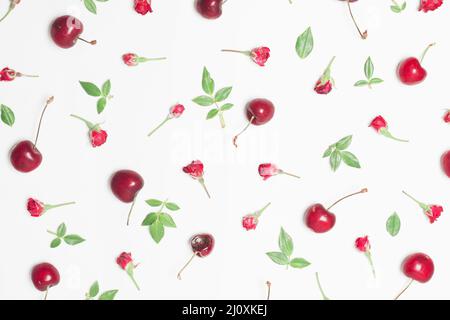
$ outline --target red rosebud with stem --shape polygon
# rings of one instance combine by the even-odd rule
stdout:
[[[27,201],[27,210],[33,218],[34,217],[39,217],[41,216],[49,210],[57,208],[64,206],[71,205],[75,204],[75,202],[69,202],[55,205],[47,204],[44,203],[38,200],[33,198],[29,198]]]
[[[266,47],[258,47],[248,51],[235,50],[227,49],[223,49],[222,52],[230,52],[243,54],[250,57],[256,64],[262,67],[264,67],[270,57],[270,48]]]
[[[151,5],[151,1],[149,0],[134,0],[134,8],[136,12],[142,15],[145,15],[150,12],[150,13],[154,11],[152,10]]]
[[[418,10],[421,11],[425,12],[425,13],[429,11],[433,11],[440,7],[443,3],[443,0],[420,0],[420,5]]]
[[[403,192],[403,193],[419,205],[422,209],[424,213],[428,218],[431,224],[435,222],[441,215],[443,211],[443,207],[438,205],[426,204],[417,200],[410,195],[404,191]]]
[[[135,286],[136,286],[137,290],[141,290],[137,282],[134,277],[134,272],[135,268],[139,265],[135,264],[134,264],[131,253],[123,252],[117,257],[116,262],[119,266],[121,268],[126,271],[126,272],[132,281]]]
[[[10,0],[10,4],[6,13],[0,18],[0,22],[2,22],[15,8],[20,2],[20,0]]]
[[[106,142],[108,136],[107,132],[101,129],[100,124],[95,124],[79,116],[72,114],[70,116],[80,120],[85,123],[89,130],[88,135],[89,136],[92,147],[98,147],[102,145]]]
[[[185,173],[189,174],[192,178],[199,181],[206,193],[209,199],[210,198],[211,198],[210,194],[206,186],[204,179],[204,167],[203,163],[199,160],[195,160],[190,163],[190,164],[186,166],[182,169]]]
[[[349,13],[354,24],[360,36],[363,40],[367,39],[368,35],[368,31],[366,29],[363,33],[357,23],[352,11],[351,4],[352,3],[358,1],[356,0],[340,0],[342,1],[346,1],[348,7]]]
[[[180,104],[176,104],[169,109],[169,112],[164,120],[147,135],[150,137],[152,135],[165,124],[169,121],[173,119],[178,118],[184,113],[185,109],[185,107],[184,106]]]
[[[450,109],[447,109],[445,114],[444,115],[443,119],[445,123],[450,123]]]
[[[259,175],[264,179],[262,180],[266,180],[271,177],[277,175],[282,174],[294,177],[300,179],[300,177],[296,175],[286,172],[278,168],[275,164],[269,163],[264,163],[259,165],[258,169]]]
[[[19,72],[17,72],[14,70],[7,67],[4,67],[0,72],[0,81],[4,81],[9,82],[14,80],[18,77],[31,77],[35,78],[40,76],[34,75],[30,75]]]
[[[381,116],[376,116],[372,121],[369,126],[370,127],[371,127],[375,130],[380,134],[386,137],[397,141],[404,142],[410,142],[407,140],[399,139],[395,137],[390,133],[388,129],[388,125],[385,119]]]
[[[370,248],[371,250],[371,246],[367,235],[363,237],[360,237],[355,240],[355,246],[357,250],[364,253],[368,260],[372,270],[373,276],[376,277],[375,269],[374,266],[372,258]]]
[[[331,67],[335,59],[335,57],[333,57],[321,77],[316,83],[314,90],[319,94],[328,94],[333,88],[334,84],[334,80],[331,76]]]
[[[121,56],[124,63],[128,66],[136,66],[140,64],[141,63],[143,63],[151,61],[157,61],[164,60],[168,59],[165,57],[151,58],[141,57],[134,53],[127,53]]]
[[[259,219],[262,214],[271,204],[272,203],[269,203],[261,209],[253,213],[247,215],[242,218],[242,225],[247,231],[251,230],[255,230],[258,224],[259,220]]]

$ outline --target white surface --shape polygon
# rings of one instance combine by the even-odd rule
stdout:
[[[331,299],[391,299],[407,283],[399,268],[404,257],[415,251],[427,252],[434,260],[437,272],[430,283],[413,285],[403,297],[413,299],[449,298],[449,179],[441,172],[439,158],[449,147],[449,128],[440,118],[448,104],[448,80],[450,41],[448,36],[449,4],[427,15],[416,10],[417,1],[408,1],[408,9],[400,15],[390,12],[389,1],[369,0],[353,5],[358,22],[369,29],[369,40],[359,40],[344,3],[333,0],[310,1],[252,0],[228,2],[219,21],[206,21],[196,13],[190,0],[153,1],[154,14],[142,17],[131,10],[132,1],[113,1],[98,4],[99,15],[91,15],[79,1],[23,1],[0,26],[1,51],[0,63],[22,72],[41,75],[40,79],[24,79],[0,84],[0,102],[13,108],[18,119],[13,129],[0,125],[1,179],[0,239],[3,257],[0,266],[0,299],[42,299],[42,294],[33,288],[29,274],[33,265],[46,260],[61,270],[61,285],[51,289],[49,299],[82,299],[90,284],[98,279],[102,290],[119,288],[119,299],[264,299],[267,279],[273,282],[273,299],[321,299],[313,274],[319,270],[324,289]],[[218,86],[234,86],[230,101],[237,106],[225,115],[228,126],[222,131],[217,120],[205,121],[207,110],[193,104],[190,99],[201,94],[201,67],[207,66]],[[7,155],[12,145],[22,138],[33,139],[42,105],[50,94],[56,99],[47,112],[39,143],[45,160],[37,171],[26,175],[13,171]],[[108,181],[115,169],[131,168],[141,173],[146,183],[135,209],[131,227],[124,226],[129,206],[119,202],[110,192]],[[150,209],[143,199],[168,197],[183,208],[173,216],[179,228],[168,231],[158,246],[140,223]],[[321,236],[311,233],[301,221],[306,208],[317,201],[326,204],[366,186],[370,192],[336,206],[337,224],[333,231]],[[53,18],[68,13],[78,16],[85,25],[84,38],[99,40],[95,47],[80,43],[70,50],[59,49],[51,41],[47,30]],[[245,125],[244,104],[255,96],[273,100],[277,113],[270,124],[249,130],[240,140],[240,148],[235,151],[230,138]],[[394,72],[399,61],[410,55],[419,55],[430,42],[438,42],[425,59],[429,77],[421,86],[407,87],[399,83]],[[313,262],[306,270],[286,270],[270,261],[264,252],[275,250],[280,226],[284,226],[295,242],[294,254]],[[326,147],[347,134],[355,135],[351,150],[360,158],[363,168],[359,170],[343,166],[334,174],[321,156]],[[189,237],[200,230],[215,234],[216,248],[210,257],[195,260],[179,282],[176,278],[177,271],[192,254],[187,244]],[[77,80],[99,83],[111,78],[113,98],[102,115],[96,116],[95,100],[84,93]],[[84,125],[68,116],[72,113],[103,123],[111,138],[103,148],[93,149],[89,146]],[[54,229],[63,221],[71,232],[80,234],[88,241],[75,247],[48,248],[51,238],[45,229]],[[78,205],[52,211],[38,220],[29,217],[24,204],[30,195],[51,203],[75,200]],[[220,53],[223,48],[247,49],[266,44],[273,52],[266,68],[257,67],[243,56]],[[338,56],[332,70],[338,88],[327,96],[316,95],[311,88],[333,55]],[[207,168],[205,178],[213,197],[209,202],[199,184],[182,173],[181,167],[194,159],[201,159]],[[442,204],[447,211],[432,226],[414,203],[400,193],[404,189],[424,201]],[[143,290],[138,293],[126,275],[114,262],[120,251],[131,251],[136,261],[141,263],[135,274]],[[354,82],[363,78],[363,64],[369,54],[375,63],[375,75],[386,81],[372,90],[352,87]],[[316,45],[311,56],[302,62],[293,49],[297,36],[311,25]],[[385,116],[394,135],[412,140],[407,145],[378,136],[366,125],[378,114]],[[302,180],[279,176],[264,182],[257,174],[257,164],[268,161],[302,176]],[[178,101],[188,107],[181,119],[172,121],[150,139],[145,134],[165,117],[169,107]],[[366,258],[352,247],[356,236],[369,235],[378,278],[373,280]],[[240,225],[240,218],[270,202],[274,203],[263,216],[256,232],[244,232]],[[121,54],[131,51],[149,57],[167,56],[169,60],[128,68],[121,63]],[[385,220],[396,210],[402,219],[401,233],[394,239],[385,232]],[[2,1],[0,9],[5,10],[7,1]]]

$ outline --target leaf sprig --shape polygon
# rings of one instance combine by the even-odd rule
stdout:
[[[99,294],[100,290],[99,284],[96,280],[91,286],[88,292],[85,294],[86,300],[91,300],[95,298]],[[114,300],[115,297],[118,292],[118,290],[110,290],[103,292],[98,298],[98,300]]]
[[[352,135],[343,138],[334,144],[328,147],[323,156],[323,158],[330,157],[330,163],[331,169],[335,172],[339,167],[342,161],[347,165],[351,167],[357,168],[361,168],[358,158],[352,153],[348,151],[344,151],[351,145],[352,139]]]
[[[296,51],[298,55],[301,59],[303,59],[307,58],[312,51],[314,46],[314,41],[311,29],[311,27],[309,27],[297,38],[296,47]]]
[[[101,89],[93,83],[80,81],[79,82],[81,86],[88,95],[95,97],[100,97],[97,101],[97,113],[99,114],[103,112],[107,104],[107,101],[111,99],[113,97],[110,95],[111,87],[111,82],[112,81],[108,80],[103,84]]]
[[[406,7],[407,3],[405,2],[400,5],[396,0],[392,0],[393,5],[391,5],[391,11],[393,11],[395,13],[401,13],[404,9],[405,11]]]
[[[277,264],[285,266],[287,268],[290,266],[297,269],[301,269],[306,267],[310,265],[310,262],[302,258],[296,258],[290,259],[293,252],[294,247],[292,239],[289,234],[285,232],[284,228],[281,228],[278,241],[278,245],[281,252],[275,251],[277,252],[267,252],[266,254],[271,260]]]
[[[231,93],[233,87],[225,87],[215,92],[215,83],[206,67],[205,66],[203,70],[202,81],[202,89],[206,95],[202,95],[195,98],[192,101],[199,105],[207,107],[215,105],[208,113],[206,119],[209,120],[214,118],[218,116],[220,120],[221,126],[224,129],[226,125],[223,115],[224,112],[230,110],[234,105],[230,103],[226,103],[219,107],[219,103],[227,99]]]
[[[176,228],[176,224],[170,214],[163,212],[164,209],[167,209],[171,211],[177,211],[181,208],[177,204],[172,202],[168,202],[168,200],[163,201],[155,199],[150,199],[145,201],[149,206],[154,207],[160,207],[158,211],[149,213],[143,221],[141,226],[149,226],[149,231],[151,236],[156,243],[160,242],[164,236],[165,232],[165,227]]]
[[[358,87],[367,86],[371,89],[373,84],[379,84],[383,82],[383,80],[379,78],[375,77],[374,79],[373,75],[374,71],[374,66],[370,56],[368,57],[365,63],[364,67],[364,71],[366,78],[366,80],[360,80],[355,83],[354,86]]]
[[[95,1],[100,2],[107,2],[110,0],[83,0],[83,2],[85,6],[88,11],[94,14],[97,14],[97,5],[96,5]]]
[[[51,241],[50,246],[51,248],[55,248],[59,246],[62,242],[63,241],[67,244],[73,246],[81,243],[85,241],[86,240],[76,234],[65,234],[67,233],[67,229],[66,225],[63,223],[58,226],[58,227],[56,232],[48,231],[47,232],[57,237]]]
[[[3,104],[0,104],[0,107],[1,119],[3,123],[11,127],[14,125],[15,121],[15,116],[13,111],[7,106]]]

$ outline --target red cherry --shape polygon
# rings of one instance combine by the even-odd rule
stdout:
[[[225,2],[222,0],[196,0],[196,8],[197,10],[204,18],[209,19],[215,19],[219,18],[222,14],[222,4]]]
[[[31,276],[32,281],[36,289],[40,291],[47,291],[51,288],[59,284],[60,280],[60,275],[58,271],[52,264],[48,263],[42,263],[33,267],[32,271]],[[47,292],[45,298],[47,297]]]
[[[423,253],[415,253],[410,255],[403,261],[402,270],[405,275],[411,279],[407,286],[396,296],[395,301],[409,288],[413,281],[417,281],[421,283],[425,283],[429,281],[432,277],[434,273],[434,264],[431,258],[427,255]]]
[[[449,149],[442,157],[442,166],[443,170],[448,177],[450,178],[450,151]]]
[[[338,200],[328,208],[326,210],[323,205],[319,204],[315,204],[307,209],[304,219],[307,226],[312,230],[317,233],[323,233],[327,232],[333,228],[336,222],[336,218],[334,214],[329,211],[330,209],[343,200],[358,194],[365,193],[369,190],[365,188],[360,191],[346,196]]]
[[[74,17],[69,15],[65,15],[55,19],[51,26],[51,36],[53,40],[59,47],[67,49],[72,47],[76,44],[77,40],[81,40],[88,43],[93,45],[96,44],[96,40],[91,41],[87,41],[79,37],[83,31],[83,25],[81,21]]]
[[[423,68],[421,64],[427,52],[434,44],[430,44],[426,49],[422,55],[420,61],[414,57],[410,57],[404,60],[399,64],[397,72],[400,80],[403,84],[408,85],[415,85],[420,83],[426,79],[427,75],[427,71]]]
[[[137,172],[130,170],[120,170],[114,174],[112,178],[110,183],[113,194],[121,201],[127,203],[133,203],[129,212],[128,216],[127,225],[129,225],[131,215],[134,205],[136,197],[139,191],[143,188],[144,184],[144,180]]]
[[[214,248],[215,242],[214,237],[210,234],[197,234],[190,239],[190,243],[193,253],[192,257],[189,260],[178,273],[177,278],[181,281],[181,274],[184,270],[191,262],[196,256],[201,257],[206,257],[211,253]]]

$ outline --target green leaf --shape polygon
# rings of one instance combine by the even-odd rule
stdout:
[[[279,247],[282,253],[289,257],[292,254],[293,250],[293,245],[292,238],[287,234],[283,228],[281,228],[278,241]]]
[[[401,8],[395,5],[393,5],[390,7],[392,11],[396,13],[400,13],[402,10]]]
[[[368,85],[370,83],[366,80],[361,80],[357,81],[354,85],[354,86],[359,87]]]
[[[180,209],[180,207],[176,204],[171,202],[167,202],[165,205],[166,208],[172,211],[176,211]]]
[[[336,150],[335,150],[331,153],[330,158],[330,164],[331,168],[335,173],[339,167],[341,163],[342,158],[341,155],[340,151]]]
[[[89,297],[93,298],[94,297],[98,295],[99,291],[99,285],[98,281],[95,281],[91,286],[89,290]]]
[[[211,95],[215,92],[214,91],[215,86],[214,81],[211,77],[209,72],[205,66],[203,70],[202,81],[202,87],[205,93],[209,95]]]
[[[387,220],[386,225],[386,229],[389,234],[394,237],[399,233],[401,225],[401,222],[399,217],[397,213],[395,211]]]
[[[80,84],[86,93],[91,96],[97,97],[101,96],[101,92],[100,90],[95,84],[88,82],[79,81]]]
[[[50,246],[51,248],[55,248],[59,246],[61,244],[61,240],[60,238],[56,238],[51,242]]]
[[[110,290],[105,292],[100,295],[98,300],[114,300],[115,297],[118,292],[118,290]],[[96,0],[98,1],[100,0]]]
[[[373,78],[368,82],[371,84],[378,84],[383,82],[385,81],[379,78]]]
[[[108,80],[103,84],[102,89],[102,94],[104,97],[108,97],[109,93],[110,95],[111,87],[111,82],[112,81]]]
[[[206,119],[208,120],[213,118],[218,115],[219,111],[220,110],[213,108],[215,109],[211,109],[208,113]]]
[[[106,106],[107,102],[106,98],[103,97],[101,98],[97,101],[97,110],[98,114],[102,113],[104,110]]]
[[[89,11],[94,14],[98,13],[97,12],[97,10],[95,2],[92,0],[84,0],[84,4],[88,11]]]
[[[227,103],[223,105],[220,108],[221,111],[226,111],[231,109],[231,107],[232,109],[234,105],[230,103]]]
[[[153,207],[157,207],[161,206],[163,202],[159,200],[155,199],[150,199],[145,201],[147,202],[146,203],[151,206]]]
[[[74,234],[70,234],[72,235],[68,235],[63,238],[64,242],[69,245],[76,245],[85,241],[85,239],[84,239],[78,235]]]
[[[57,229],[57,233],[56,231],[58,237],[64,237],[66,233],[66,231],[67,229],[65,224],[63,223],[59,225]]]
[[[311,27],[309,27],[297,38],[296,47],[296,51],[298,55],[301,59],[304,59],[309,56],[313,49],[314,43],[313,36],[311,31]]]
[[[323,158],[329,157],[334,149],[334,146],[330,146],[325,152],[324,151]]]
[[[290,261],[289,265],[294,268],[301,269],[306,267],[310,265],[310,262],[302,258],[295,258]]]
[[[14,113],[10,108],[5,105],[2,104],[1,107],[1,118],[2,122],[11,127],[12,127],[15,122],[15,117]]]
[[[210,106],[214,104],[214,99],[208,96],[199,96],[195,98],[192,101],[201,106]]]
[[[214,98],[216,102],[220,102],[228,98],[232,90],[232,87],[225,87],[216,92],[215,97],[216,98]]]
[[[340,150],[344,150],[348,148],[350,145],[352,141],[352,135],[351,135],[343,138],[336,143],[336,148]]]
[[[359,161],[355,155],[350,152],[346,151],[342,151],[341,153],[342,159],[344,162],[346,164],[351,167],[357,168],[361,168]]]
[[[366,76],[367,79],[370,80],[372,78],[374,70],[374,67],[372,61],[370,57],[368,57],[365,63],[364,68],[364,72]]]
[[[271,259],[271,260],[277,264],[282,265],[288,265],[289,263],[289,259],[284,253],[280,252],[269,252],[265,254]]]
[[[402,7],[402,11],[403,10],[406,8],[407,4],[405,1],[402,5],[401,9]]]
[[[170,215],[166,213],[162,213],[159,218],[161,223],[166,227],[175,228],[176,228],[176,225],[174,221]]]
[[[148,214],[144,220],[143,219],[142,226],[149,226],[151,225],[157,220],[158,216],[155,212],[151,212],[153,213]]]
[[[159,243],[164,236],[164,225],[158,220],[156,220],[150,227],[149,229],[151,236],[156,243]]]

